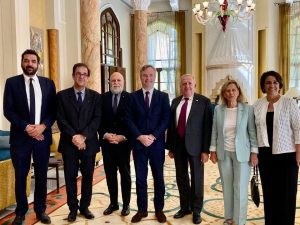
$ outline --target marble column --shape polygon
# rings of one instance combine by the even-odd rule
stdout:
[[[100,53],[100,6],[99,8],[100,3],[99,0],[80,0],[80,6],[81,38],[81,42],[82,62],[88,65],[91,72],[91,75],[88,83],[88,87],[101,93],[101,76]]]
[[[59,49],[58,42],[59,44],[58,30],[56,29],[48,29],[47,31],[48,35],[49,55],[49,77],[54,81],[56,88],[57,91],[61,90],[60,89],[59,68]]]
[[[149,0],[132,0],[132,2],[134,9],[134,29],[135,33],[134,34],[135,38],[134,49],[135,53],[134,66],[133,71],[134,69],[134,82],[133,86],[135,90],[141,88],[140,75],[139,77],[141,67],[146,64],[147,64],[147,12],[151,1]]]

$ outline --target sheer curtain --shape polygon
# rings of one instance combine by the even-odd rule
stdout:
[[[160,76],[157,76],[156,79],[155,87],[160,90],[168,93],[171,100],[176,97],[176,89],[175,85],[176,77],[176,72],[178,68],[178,53],[177,32],[175,28],[175,12],[165,12],[163,13],[151,13],[148,17],[147,33],[148,37],[148,63],[152,65],[157,68],[161,68]]]
[[[290,33],[289,37],[290,47],[290,74],[289,87],[296,87],[300,90],[300,2],[296,2],[298,3],[291,4],[290,11]]]

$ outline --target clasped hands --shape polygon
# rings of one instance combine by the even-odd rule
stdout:
[[[35,125],[34,124],[30,124],[26,126],[25,130],[29,136],[39,141],[43,141],[44,139],[44,135],[42,134],[46,128],[47,127],[43,124],[39,124]]]
[[[126,139],[125,138],[123,135],[118,135],[114,133],[107,133],[104,135],[104,139],[105,139],[111,144],[118,144]]]
[[[77,134],[72,137],[72,142],[78,149],[79,150],[85,150],[86,148],[86,142],[85,144],[86,137],[80,134]]]
[[[138,136],[137,140],[141,142],[145,147],[149,147],[155,140],[155,137],[151,134],[149,135],[142,135]]]

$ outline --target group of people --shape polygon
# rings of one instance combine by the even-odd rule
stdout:
[[[3,107],[5,116],[11,123],[10,139],[12,160],[15,170],[15,189],[17,205],[13,225],[19,225],[24,221],[28,206],[26,195],[26,179],[33,157],[35,178],[34,209],[37,219],[46,225],[51,223],[50,217],[46,215],[47,173],[51,141],[51,127],[56,119],[61,133],[58,150],[62,153],[69,211],[67,221],[72,222],[76,221],[78,212],[88,219],[93,219],[94,215],[89,209],[92,196],[92,185],[95,161],[95,157],[101,146],[110,202],[103,214],[108,215],[119,209],[118,196],[118,170],[121,178],[122,207],[121,216],[130,215],[131,182],[130,169],[130,156],[132,151],[136,176],[137,212],[131,219],[131,223],[136,223],[148,216],[147,178],[149,164],[154,180],[154,203],[155,215],[159,223],[165,223],[167,219],[163,211],[165,190],[164,173],[165,149],[169,150],[168,155],[175,161],[176,177],[180,199],[180,209],[173,217],[178,219],[192,213],[192,223],[197,224],[202,222],[201,214],[204,196],[204,165],[209,159],[218,165],[223,188],[225,225],[235,224],[240,225],[246,224],[248,197],[248,188],[251,166],[259,165],[264,201],[265,225],[294,225],[295,216],[298,172],[300,161],[300,111],[295,101],[279,94],[283,85],[281,76],[275,71],[266,72],[261,77],[260,86],[266,96],[260,99],[252,106],[246,104],[240,85],[234,80],[229,80],[222,86],[220,94],[221,104],[215,107],[213,112],[209,99],[195,92],[196,84],[194,76],[190,74],[182,75],[180,81],[181,95],[173,100],[170,107],[168,95],[154,88],[156,69],[150,65],[143,66],[140,71],[140,79],[142,88],[132,93],[124,92],[124,79],[121,73],[115,72],[110,77],[110,90],[101,95],[87,87],[90,71],[87,65],[80,63],[74,64],[72,75],[74,83],[72,87],[56,93],[53,81],[37,75],[39,56],[34,50],[28,49],[22,55],[21,63],[23,74],[8,78],[5,85]],[[77,178],[79,169],[82,175],[81,190],[81,200],[77,200]]]

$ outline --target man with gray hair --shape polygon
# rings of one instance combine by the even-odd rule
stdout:
[[[212,128],[212,113],[209,99],[199,94],[195,93],[196,82],[194,77],[190,74],[186,74],[181,76],[180,86],[182,95],[173,100],[171,106],[171,121],[168,129],[167,138],[167,145],[166,147],[169,151],[169,156],[175,160],[176,174],[176,179],[179,191],[180,199],[180,209],[174,216],[175,219],[181,218],[190,213],[193,212],[193,224],[199,224],[202,220],[200,215],[203,206],[204,180],[204,164],[208,159]],[[191,178],[189,178],[188,167],[189,165],[191,173]]]

